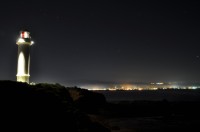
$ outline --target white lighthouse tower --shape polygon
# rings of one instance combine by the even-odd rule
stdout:
[[[30,36],[30,32],[26,30],[22,30],[21,32],[20,30],[20,35],[18,39],[17,40],[16,44],[18,45],[18,56],[17,73],[17,81],[20,82],[25,82],[29,83],[30,71],[30,48],[33,43],[33,41],[32,41]]]

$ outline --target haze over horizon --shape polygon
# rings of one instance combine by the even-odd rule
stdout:
[[[28,28],[35,43],[31,48],[30,82],[39,82],[58,83],[67,85],[117,83],[140,82],[168,82],[172,81],[191,82],[200,82],[200,24],[200,16],[199,2],[168,2],[170,1],[160,2],[145,1],[133,2],[117,1],[113,2],[109,1],[81,2],[62,2],[42,2],[38,3],[30,0],[27,7],[27,1],[22,0],[15,2],[2,2],[0,6],[0,14],[1,18],[0,25],[0,38],[1,42],[0,55],[1,64],[0,73],[0,80],[16,80],[17,60],[17,48],[16,41],[21,28]]]

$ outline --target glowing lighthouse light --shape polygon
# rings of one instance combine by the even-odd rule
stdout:
[[[22,31],[21,34],[21,38],[30,38],[29,33],[30,35],[30,33],[26,31]]]
[[[33,41],[31,41],[30,32],[26,31],[28,30],[22,30],[24,31],[20,31],[20,35],[17,41],[18,49],[18,56],[17,73],[17,81],[21,82],[25,82],[29,83],[30,71],[30,47],[33,43]]]

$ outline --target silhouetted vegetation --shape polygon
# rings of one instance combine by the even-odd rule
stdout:
[[[68,88],[68,90],[76,106],[77,107],[83,111],[84,111],[88,113],[97,113],[99,110],[100,109],[106,105],[106,100],[104,96],[102,94],[93,92],[91,95],[91,92],[85,89],[75,88]]]
[[[180,101],[180,102],[164,100],[160,101],[154,101],[141,100],[137,101],[121,101],[109,103],[107,104],[106,111],[102,114],[108,118],[109,117],[110,128],[113,130],[119,129],[119,131],[123,131],[124,130],[128,131],[145,132],[158,132],[181,131],[190,131],[199,130],[200,120],[200,110],[199,105],[200,107],[200,101]]]
[[[83,132],[109,132],[109,129],[117,131],[129,130],[139,132],[149,132],[154,131],[158,132],[177,131],[182,131],[186,130],[189,131],[197,129],[200,124],[200,107],[199,109],[200,102],[199,97],[195,97],[196,101],[169,101],[165,99],[158,101],[138,100],[140,101],[125,101],[111,102],[107,103],[105,98],[102,94],[75,87],[65,87],[58,84],[48,84],[44,83],[33,85],[27,85],[29,84],[10,81],[0,81],[0,126],[2,130],[6,129],[7,131],[11,130],[40,131],[52,131]],[[132,124],[130,129],[127,124]],[[160,93],[158,90],[154,92]],[[144,92],[147,94],[148,90]]]
[[[69,93],[68,89],[58,84],[45,84],[29,85],[25,83],[14,82],[10,81],[0,81],[0,103],[1,107],[0,112],[1,128],[8,130],[14,128],[15,131],[20,130],[24,130],[28,131],[33,130],[39,130],[37,131],[43,130],[47,131],[52,130],[58,131],[87,132],[109,132],[109,130],[98,123],[92,122],[90,118],[78,108],[74,104],[74,102]],[[89,96],[94,93],[88,91],[87,96]],[[88,100],[90,97],[86,97]],[[91,95],[91,97],[95,96]]]
[[[191,117],[195,116],[196,117],[200,117],[200,112],[199,114],[200,108],[197,106],[200,106],[200,102],[172,102],[165,100],[161,101],[121,101],[113,103],[109,103],[107,106],[107,110],[110,111],[112,111],[112,113],[109,113],[108,116],[115,117],[149,117],[158,116],[167,117],[179,115],[180,116],[184,116]]]

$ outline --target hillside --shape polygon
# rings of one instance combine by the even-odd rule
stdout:
[[[87,90],[76,88],[67,88],[58,84],[45,84],[29,85],[25,83],[22,83],[10,81],[0,81],[0,103],[1,107],[0,111],[1,129],[9,130],[14,128],[14,130],[27,130],[25,131],[34,130],[54,130],[58,131],[87,132],[109,132],[109,129],[106,128],[98,123],[91,120],[87,114],[94,112],[102,105],[106,103],[104,96],[98,93],[94,93]]]
[[[27,85],[29,84],[10,81],[0,81],[0,128],[3,130],[8,130],[37,131],[43,130],[44,131],[51,131],[82,132],[154,132],[185,131],[198,130],[200,123],[199,104],[200,106],[199,96],[195,96],[195,101],[191,101],[188,95],[188,101],[170,101],[165,99],[160,101],[144,100],[134,100],[107,102],[102,93],[88,91],[88,90],[75,87],[65,87],[58,84],[47,84],[43,83],[35,85]],[[160,96],[160,91],[155,91],[155,96]],[[194,95],[199,95],[199,90],[196,90]],[[140,94],[146,94],[147,96],[148,91],[143,91],[145,92]],[[136,93],[131,96],[136,96]]]

